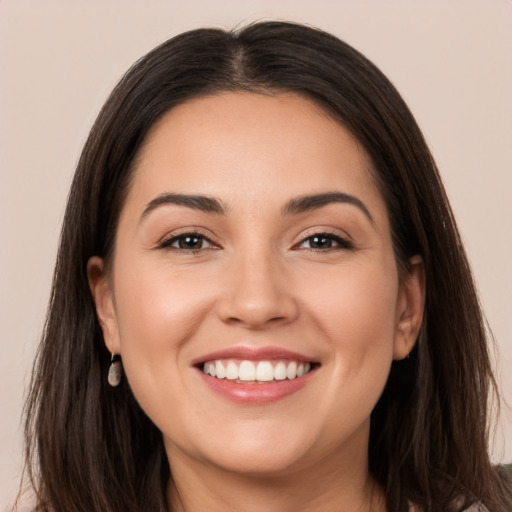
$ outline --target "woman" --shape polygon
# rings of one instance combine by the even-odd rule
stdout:
[[[488,395],[496,390],[488,355],[485,328],[466,257],[436,167],[415,121],[393,86],[367,59],[337,39],[314,28],[266,21],[233,33],[212,29],[194,30],[166,42],[136,63],[112,93],[95,123],[81,157],[70,194],[61,239],[47,323],[35,370],[27,410],[27,457],[39,510],[92,511],[288,510],[457,511],[484,506],[493,512],[509,510],[512,484],[491,464],[487,453]]]

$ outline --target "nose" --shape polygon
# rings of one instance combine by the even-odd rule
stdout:
[[[264,255],[260,253],[249,256],[241,256],[231,263],[226,282],[228,283],[218,304],[218,314],[223,322],[240,325],[251,330],[264,329],[271,325],[280,325],[294,321],[298,315],[298,305],[293,295],[293,286],[286,270],[276,259],[269,254]]]

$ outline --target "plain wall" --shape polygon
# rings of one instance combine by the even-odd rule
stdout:
[[[405,97],[425,134],[438,163],[466,244],[485,310],[498,343],[501,388],[507,400],[512,403],[512,308],[512,164],[512,2],[505,0],[481,0],[391,1],[267,0],[112,1],[0,0],[0,443],[0,509],[12,501],[20,478],[22,449],[20,420],[24,391],[44,319],[57,243],[67,192],[83,142],[106,96],[130,64],[157,44],[182,31],[206,25],[231,27],[262,18],[287,19],[311,24],[330,31],[362,51],[384,71]],[[495,461],[512,461],[512,414],[505,407],[492,451]]]

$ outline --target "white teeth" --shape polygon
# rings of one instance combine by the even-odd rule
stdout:
[[[245,381],[251,381],[255,380],[256,376],[256,370],[253,362],[249,361],[242,361],[239,367],[239,379]]]
[[[216,361],[215,365],[216,375],[217,378],[222,379],[226,377],[226,371],[224,366],[221,361]]]
[[[275,380],[285,380],[287,376],[287,370],[285,365],[283,362],[279,362],[274,369],[274,376]]]
[[[294,362],[289,363],[287,370],[287,378],[289,379],[293,379],[297,377],[297,363],[293,361]]]
[[[226,378],[230,380],[234,380],[238,379],[238,366],[232,361],[230,361],[227,366],[226,373]]]
[[[311,364],[294,361],[281,361],[277,362],[265,361],[254,362],[249,360],[244,360],[237,362],[233,360],[217,360],[204,363],[203,372],[208,375],[220,379],[236,380],[249,382],[252,381],[261,382],[282,381],[287,379],[292,380],[300,377],[311,371]]]
[[[270,362],[265,361],[263,362],[259,362],[257,368],[256,376],[256,380],[261,381],[272,381],[274,378],[274,371],[272,366]]]
[[[203,372],[208,375],[215,377],[217,376],[216,371],[215,363],[208,362],[204,364],[203,371]]]

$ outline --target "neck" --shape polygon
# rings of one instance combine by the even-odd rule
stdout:
[[[168,501],[171,512],[198,512],[206,510],[210,512],[223,512],[227,510],[235,510],[239,512],[295,512],[299,510],[308,510],[308,512],[322,512],[334,510],[350,510],[356,512],[386,512],[384,492],[369,474],[365,452],[364,456],[356,459],[348,457],[338,458],[338,454],[322,459],[321,463],[292,471],[286,471],[265,475],[243,474],[226,470],[185,456],[173,454],[169,459],[171,464],[173,478],[168,486]]]

